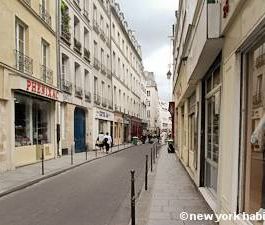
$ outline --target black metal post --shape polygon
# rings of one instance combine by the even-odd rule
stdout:
[[[151,163],[151,173],[153,170],[153,151],[151,147],[151,161],[150,159]]]
[[[146,160],[145,175],[145,189],[147,192],[148,186],[148,155],[146,155]]]
[[[153,147],[153,157],[154,163],[155,165],[155,160],[156,156],[155,151],[155,147]]]
[[[88,145],[86,145],[86,162],[88,159]]]
[[[42,175],[44,175],[44,147],[42,146],[41,150],[41,154],[42,166]]]
[[[74,147],[74,143],[71,148],[71,165],[73,165],[73,155]]]
[[[131,225],[135,225],[135,188],[134,184],[135,182],[134,177],[135,171],[133,170],[131,170]]]

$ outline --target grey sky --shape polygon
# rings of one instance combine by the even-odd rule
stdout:
[[[159,95],[162,100],[169,101],[169,93],[170,91],[169,82],[166,78],[166,74],[169,68],[168,65],[170,61],[171,52],[170,47],[170,41],[168,37],[171,33],[171,27],[174,22],[174,13],[178,5],[178,0],[117,0],[121,6],[121,10],[125,13],[125,17],[128,22],[130,29],[135,30],[137,39],[142,47],[143,57],[145,69],[149,71],[153,71],[155,73],[157,84],[158,82]]]

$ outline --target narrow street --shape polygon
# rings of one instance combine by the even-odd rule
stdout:
[[[63,174],[2,198],[0,201],[0,225],[53,225],[57,224],[70,225],[125,225],[129,223],[130,217],[130,169],[136,169],[136,192],[138,195],[143,185],[144,177],[145,155],[150,152],[151,145],[147,144],[128,149],[113,155],[92,162]]]

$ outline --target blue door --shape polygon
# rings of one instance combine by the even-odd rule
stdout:
[[[83,152],[85,151],[86,135],[86,127],[85,116],[85,112],[84,110],[80,108],[76,108],[74,114],[74,133],[75,147],[75,151],[76,153]]]

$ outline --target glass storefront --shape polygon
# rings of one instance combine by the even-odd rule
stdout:
[[[265,91],[264,76],[265,72],[265,40],[252,51],[248,53],[248,95],[247,97],[248,101],[247,126],[246,151],[245,192],[244,210],[251,213],[255,213],[261,209],[265,209],[265,142],[264,137],[265,135],[264,124],[258,129],[256,130],[257,126],[261,123],[265,123],[264,121],[265,111],[264,95]],[[253,136],[257,141],[257,143],[253,142]],[[259,135],[255,135],[256,131]]]
[[[17,147],[24,146],[50,143],[51,139],[51,125],[50,118],[51,106],[51,102],[21,94],[17,93],[15,95],[15,146]]]
[[[205,131],[206,135],[205,146],[206,147],[205,152],[205,178],[206,176],[205,183],[206,187],[215,195],[217,191],[218,164],[219,152],[219,138],[220,116],[220,110],[221,98],[220,100],[221,93],[220,72],[220,68],[219,66],[213,70],[208,77],[206,81],[205,111],[206,112],[205,119]]]

